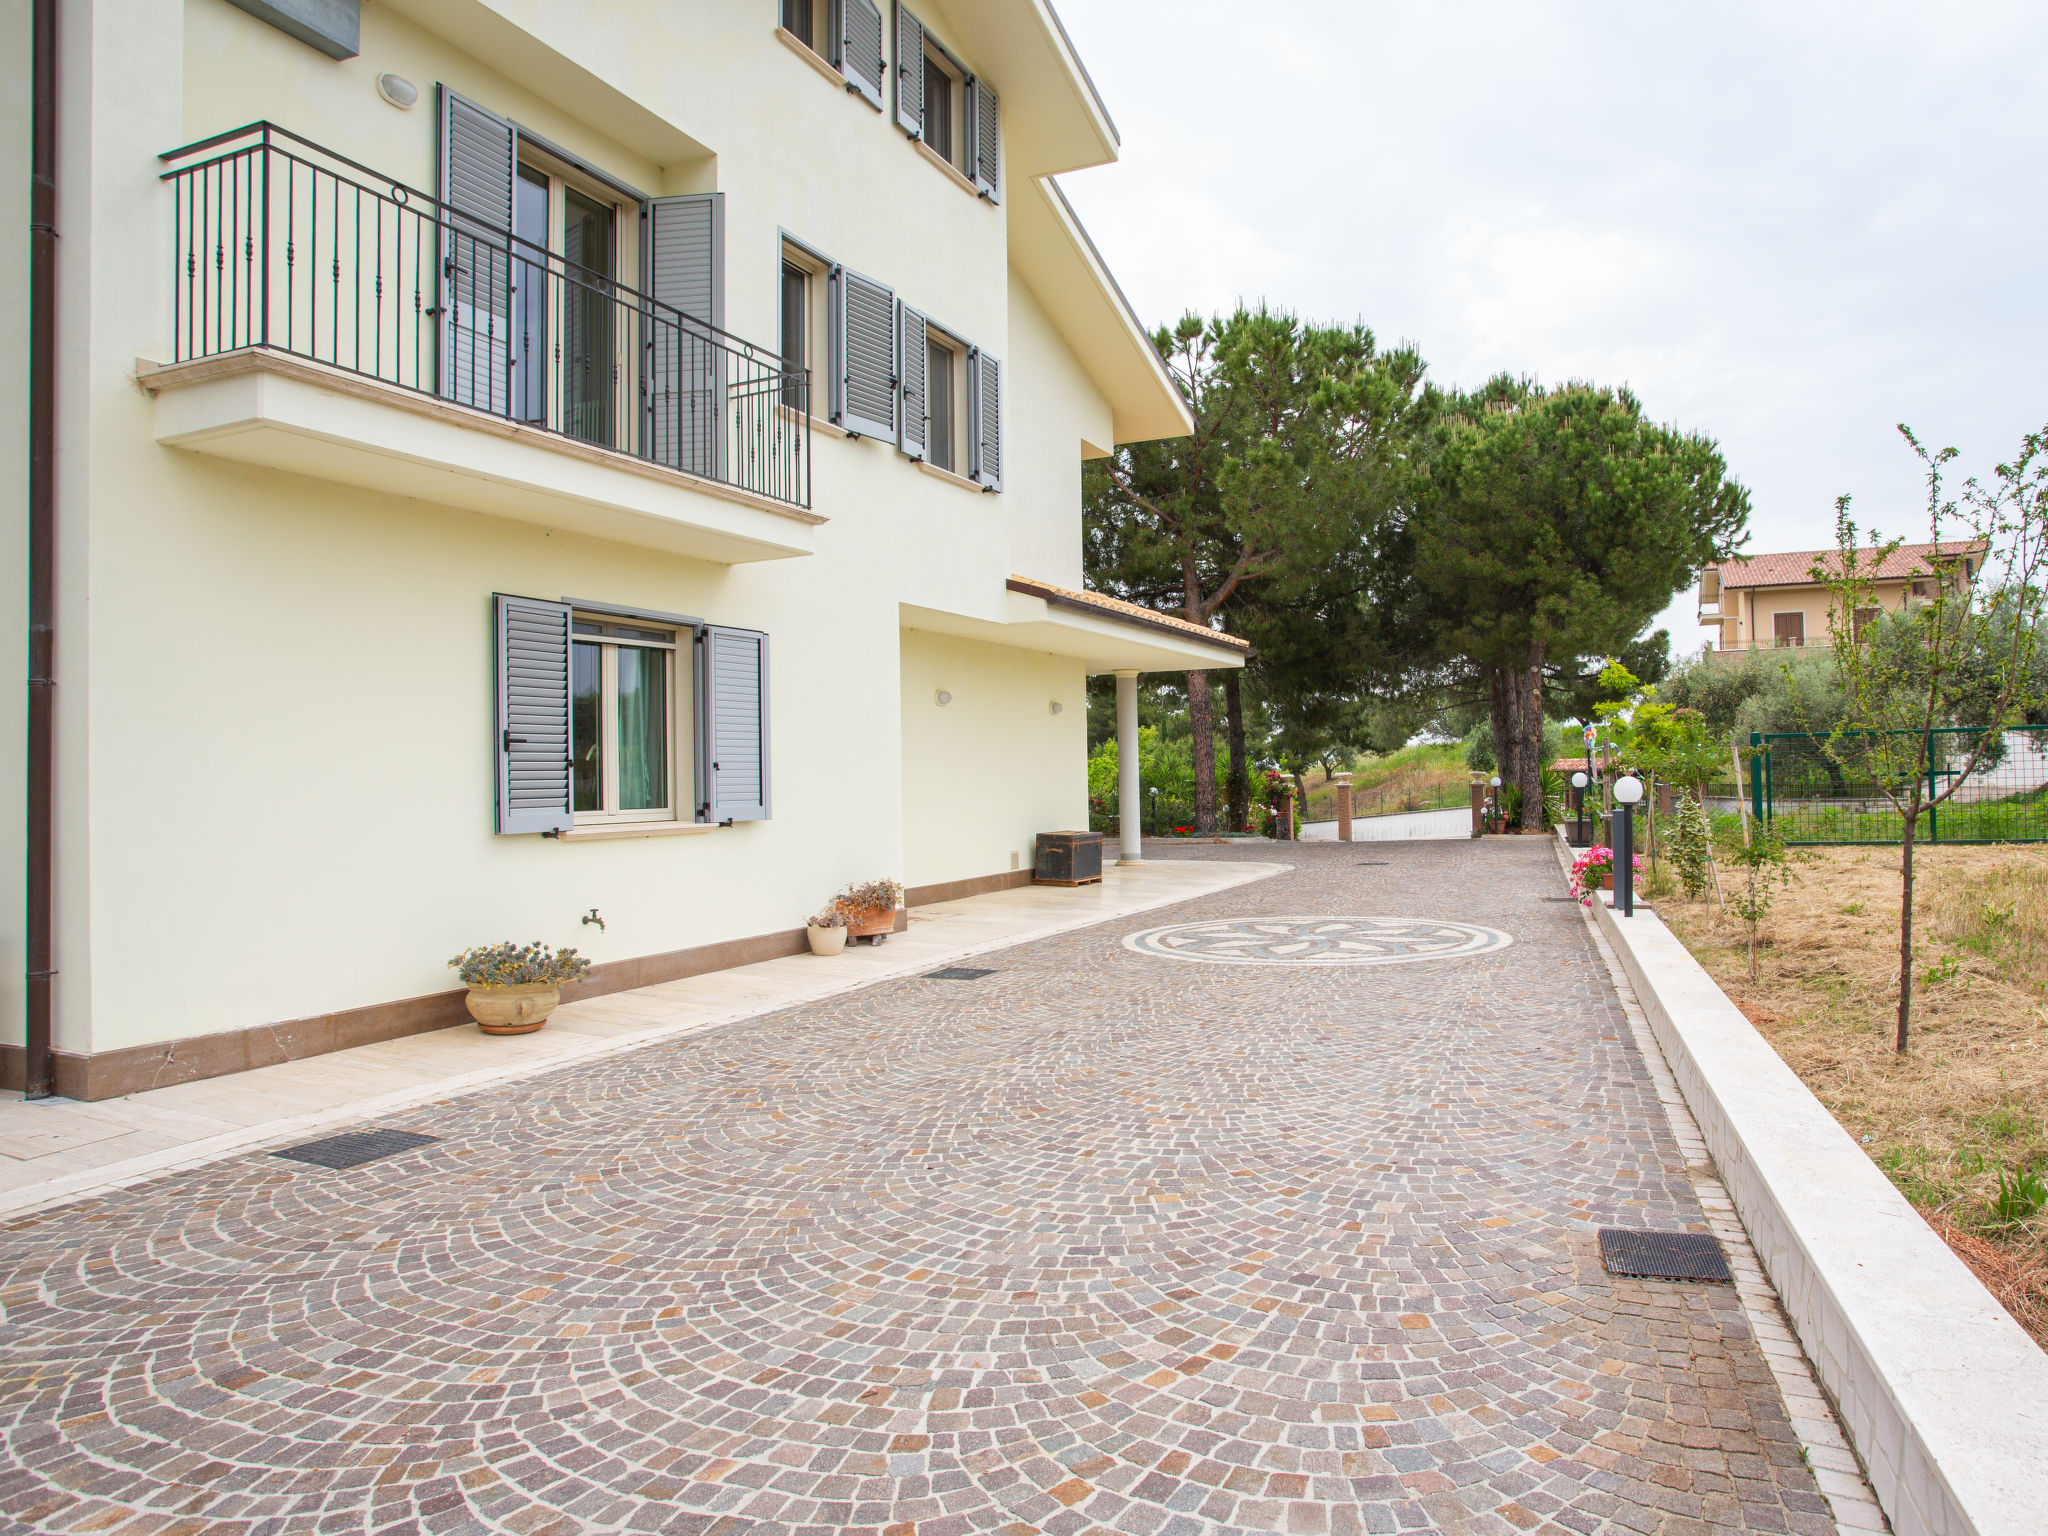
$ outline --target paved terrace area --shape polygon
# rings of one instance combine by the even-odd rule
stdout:
[[[375,1119],[436,1141],[347,1172],[250,1152],[15,1219],[0,1234],[0,1524],[75,1532],[962,1533],[1834,1531],[1749,1318],[1729,1287],[1613,1281],[1597,1260],[1597,1226],[1707,1227],[1699,1196],[1602,962],[1542,840],[1292,847],[1293,871],[982,955],[978,980],[897,979]],[[1187,857],[1244,862],[1272,851],[1207,845]],[[1290,920],[1323,915],[1404,920],[1301,928]]]

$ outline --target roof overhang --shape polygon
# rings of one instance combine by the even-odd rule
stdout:
[[[900,620],[904,628],[1079,659],[1090,674],[1124,671],[1161,672],[1242,668],[1248,647],[1218,632],[1215,642],[1202,640],[1191,625],[1182,631],[1168,615],[1149,615],[1164,623],[1150,624],[1139,609],[1126,616],[1085,602],[1063,602],[1060,589],[1017,591],[1015,582],[1001,593],[1002,602],[985,615],[901,603]],[[1041,584],[1022,583],[1037,590]]]
[[[1048,0],[937,0],[935,21],[945,28],[944,39],[992,82],[1002,99],[1008,168],[1017,185],[1030,178],[1107,163],[1118,158],[1119,138],[1108,112]]]
[[[1115,443],[1186,436],[1194,430],[1187,405],[1139,320],[1057,184],[1048,178],[1012,188],[1008,218],[1010,260],[1079,362],[1110,403]],[[1105,453],[1114,443],[1093,446]]]

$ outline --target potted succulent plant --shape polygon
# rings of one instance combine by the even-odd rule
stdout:
[[[560,985],[588,974],[592,964],[573,949],[554,950],[538,941],[521,947],[510,941],[468,949],[448,962],[469,988],[465,1004],[482,1032],[493,1035],[517,1035],[538,1031],[561,1002]]]
[[[823,911],[807,920],[806,932],[812,954],[822,956],[836,955],[844,950],[848,933],[848,918],[835,907]]]
[[[871,945],[878,945],[894,930],[896,909],[903,893],[901,883],[890,879],[879,879],[848,886],[832,903],[833,909],[845,917],[851,938],[867,938]]]

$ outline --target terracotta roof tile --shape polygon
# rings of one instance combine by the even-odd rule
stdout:
[[[1708,565],[1707,569],[1719,569],[1723,587],[1732,589],[1815,585],[1811,571],[1816,561],[1825,561],[1829,570],[1839,567],[1839,551],[1829,549],[1757,554]],[[1932,543],[1903,544],[1871,573],[1874,579],[1893,580],[1930,575],[1929,559],[1938,547]],[[1946,557],[1982,556],[1988,541],[1978,540],[1946,541],[1939,548]],[[1874,546],[1861,552],[1866,556],[1875,556]]]
[[[1183,634],[1192,639],[1243,652],[1251,650],[1249,640],[1194,623],[1184,618],[1092,592],[1064,588],[1030,578],[1012,575],[1006,583],[1008,590],[1039,597],[1062,606],[1098,612],[1105,618]]]

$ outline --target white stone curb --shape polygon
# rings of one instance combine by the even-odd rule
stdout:
[[[1623,968],[1765,1268],[1898,1536],[2048,1536],[2048,1357],[1921,1218],[1655,915],[1641,907],[1628,919],[1597,902],[1592,914]]]

